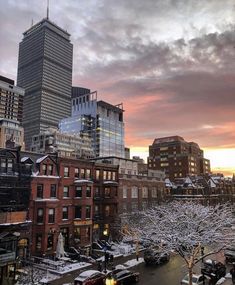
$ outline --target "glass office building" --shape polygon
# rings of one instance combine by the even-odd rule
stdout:
[[[58,127],[58,122],[63,118],[70,116],[71,112],[71,97],[72,75],[72,65],[73,47],[70,41],[70,34],[56,25],[46,18],[33,26],[23,34],[23,39],[20,44],[19,49],[18,72],[18,78],[17,85],[25,89],[23,117],[23,126],[25,130],[25,143],[26,149],[30,149],[31,140],[34,135],[38,135],[40,132],[45,130],[49,127]]]
[[[97,92],[92,92],[92,93],[76,96],[72,95],[72,116],[68,118],[61,120],[59,127],[62,132],[73,134],[79,134],[80,132],[84,132],[88,133],[92,139],[92,145],[95,151],[96,157],[110,156],[125,157],[124,136],[123,105],[121,104],[115,106],[103,101],[97,101]]]

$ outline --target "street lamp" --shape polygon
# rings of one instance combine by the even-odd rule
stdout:
[[[108,256],[107,249],[106,238],[108,235],[108,230],[106,229],[103,230],[103,235],[105,236],[105,240],[104,253],[104,270],[105,274],[107,272],[107,268]]]
[[[117,284],[116,280],[111,276],[113,275],[108,275],[105,281],[105,285],[116,285]]]

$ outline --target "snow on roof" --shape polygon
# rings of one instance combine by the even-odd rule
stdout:
[[[77,179],[73,182],[76,183],[93,183],[93,181],[85,179]]]
[[[47,155],[46,155],[42,157],[37,159],[36,162],[36,163],[40,163],[49,156]]]
[[[209,182],[209,186],[212,188],[215,188],[216,187],[216,183],[212,180],[214,179],[211,179],[207,182]]]
[[[21,162],[24,162],[28,160],[29,159],[31,158],[27,157],[22,157],[21,160]]]
[[[115,181],[104,181],[103,184],[119,184]]]

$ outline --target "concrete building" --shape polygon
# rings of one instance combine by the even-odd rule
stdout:
[[[0,118],[3,118],[13,120],[22,123],[23,109],[23,107],[24,89],[14,85],[14,81],[8,78],[1,76],[0,77]]]
[[[112,105],[103,101],[97,101],[97,92],[93,92],[91,93],[77,96],[73,94],[72,105],[72,116],[68,118],[61,120],[59,127],[62,132],[73,134],[80,134],[80,132],[86,132],[91,136],[96,156],[109,156],[111,155],[121,157],[125,157],[124,136],[124,127],[123,114],[124,112],[122,104],[116,105]]]
[[[73,47],[70,41],[70,34],[52,22],[47,17],[23,33],[23,39],[19,46],[18,72],[17,85],[25,89],[24,105],[23,122],[23,126],[25,130],[25,144],[27,151],[30,147],[32,136],[37,134],[49,127],[58,127],[58,122],[63,118],[70,116],[71,110],[71,96],[72,74],[72,65]]]
[[[13,120],[5,119],[0,118],[0,148],[4,148],[8,147],[9,148],[13,148],[17,146],[21,146],[21,149],[24,150],[24,130],[23,128],[18,121]]]
[[[183,177],[210,173],[210,161],[204,158],[203,152],[197,144],[193,142],[186,142],[182,137],[178,136],[170,136],[172,137],[156,138],[151,146],[149,146],[148,169],[161,170],[165,172],[166,176],[172,180]]]
[[[32,141],[31,147],[31,151],[39,153],[57,153],[59,157],[82,158],[90,158],[94,157],[94,153],[91,142],[91,138],[85,133],[81,133],[80,135],[73,135],[62,133],[57,129],[49,128],[46,130],[41,132],[40,134],[33,136]]]

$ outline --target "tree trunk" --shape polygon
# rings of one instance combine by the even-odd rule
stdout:
[[[189,285],[192,285],[192,279],[193,273],[193,269],[190,265],[188,268],[189,278]]]

